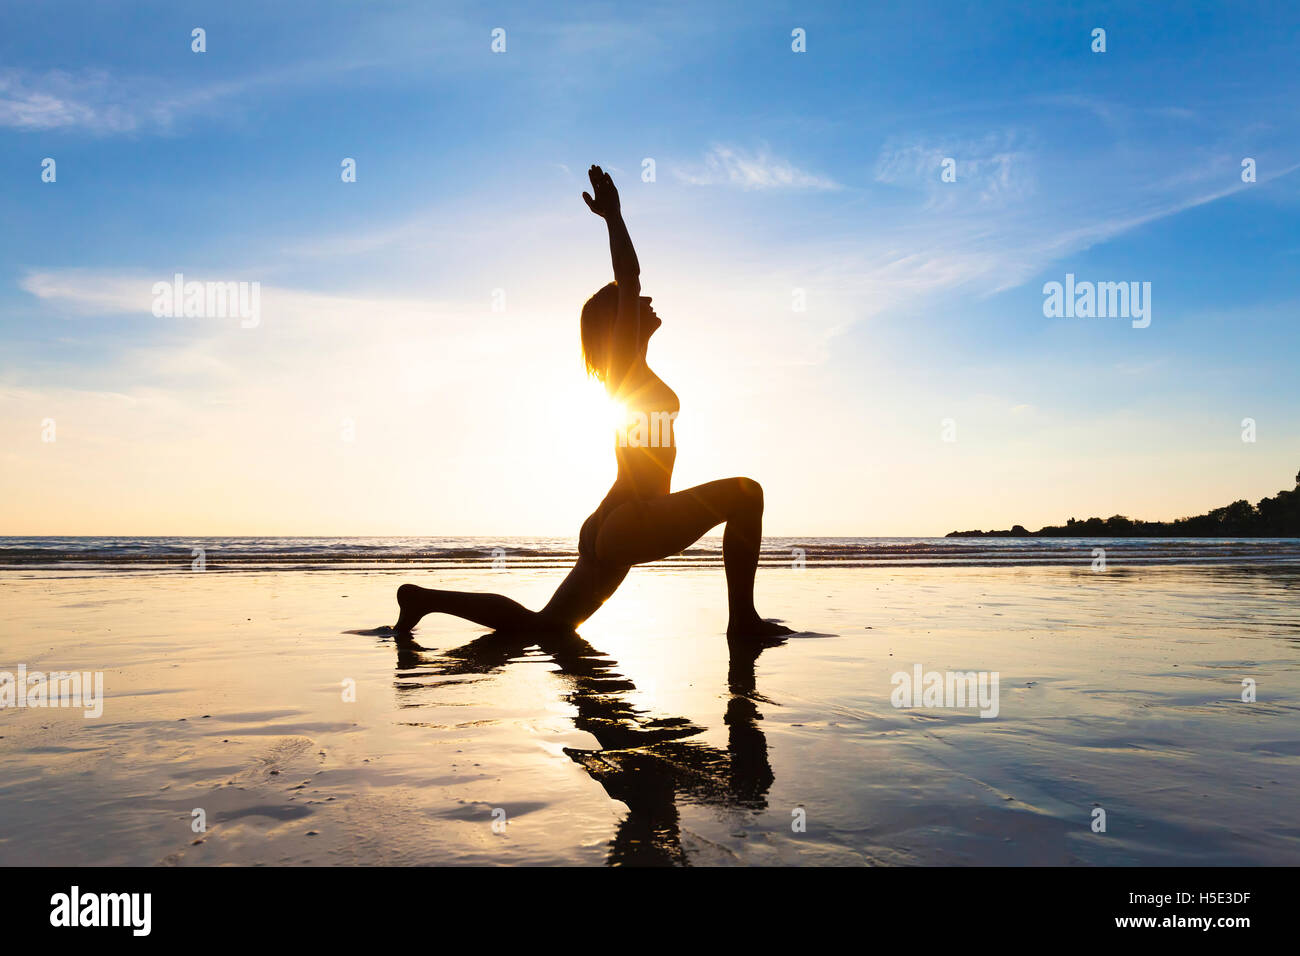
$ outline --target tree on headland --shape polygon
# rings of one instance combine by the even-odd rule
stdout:
[[[1296,476],[1296,489],[1279,491],[1276,496],[1263,498],[1256,505],[1242,499],[1198,516],[1179,518],[1171,522],[1134,520],[1122,515],[1115,515],[1107,519],[1094,517],[1081,521],[1071,517],[1064,526],[1047,526],[1035,532],[1028,532],[1018,524],[1010,531],[970,531],[949,533],[948,537],[985,536],[1007,537],[1020,536],[1072,537],[1300,537],[1300,471]]]

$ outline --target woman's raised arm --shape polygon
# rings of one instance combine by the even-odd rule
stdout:
[[[638,356],[639,336],[640,267],[633,245],[622,217],[619,197],[611,177],[598,166],[593,165],[589,170],[594,196],[584,192],[583,197],[591,211],[605,219],[608,229],[612,264],[619,292],[618,310],[611,335],[608,383],[616,389]]]

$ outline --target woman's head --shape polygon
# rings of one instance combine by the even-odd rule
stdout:
[[[609,361],[608,353],[611,335],[618,312],[619,296],[617,282],[610,282],[590,297],[582,308],[580,325],[583,356],[587,372],[602,382],[606,380]],[[643,350],[650,337],[662,323],[650,305],[651,297],[641,296],[640,303],[638,347]]]

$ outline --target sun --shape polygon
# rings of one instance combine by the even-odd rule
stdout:
[[[554,429],[549,442],[577,472],[584,475],[599,474],[603,476],[616,467],[613,452],[617,431],[627,421],[627,411],[624,405],[611,398],[601,385],[593,380],[580,380],[564,386],[550,406],[553,422],[563,422],[563,427]]]
[[[608,426],[611,430],[617,433],[627,426],[630,415],[627,405],[614,399],[602,391],[602,397],[604,406],[604,416]]]

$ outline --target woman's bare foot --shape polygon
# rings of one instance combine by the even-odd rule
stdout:
[[[778,623],[760,618],[755,614],[752,618],[748,617],[738,622],[733,620],[728,623],[727,634],[729,639],[743,638],[748,639],[757,639],[787,636],[795,633],[793,630]]]
[[[412,584],[402,584],[397,591],[397,599],[399,606],[399,618],[393,629],[398,632],[409,633],[418,622],[430,609],[422,598],[421,593],[424,589]]]

